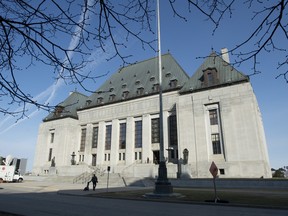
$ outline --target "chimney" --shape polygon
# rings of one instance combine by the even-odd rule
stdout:
[[[228,49],[226,48],[222,48],[221,51],[222,59],[228,63],[230,63]]]

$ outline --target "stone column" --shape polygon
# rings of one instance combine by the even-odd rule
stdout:
[[[104,159],[105,143],[105,137],[106,127],[105,122],[101,121],[103,122],[99,122],[98,127],[99,127],[98,132],[98,140],[97,151],[97,155],[96,164],[103,165],[104,163]]]
[[[130,165],[131,164],[134,162],[134,140],[135,132],[134,119],[133,117],[129,117],[127,118],[126,127],[126,165]]]
[[[117,165],[119,158],[119,121],[118,119],[114,119],[113,121],[112,119],[112,130],[111,147],[110,164],[113,166]]]
[[[153,154],[151,146],[151,118],[149,114],[147,114],[143,116],[142,125],[142,162],[143,163],[147,162],[148,157],[149,159],[149,163],[153,163]]]

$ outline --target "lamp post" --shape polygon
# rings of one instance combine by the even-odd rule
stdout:
[[[159,117],[160,141],[160,161],[158,171],[158,177],[156,183],[155,181],[155,186],[154,193],[159,194],[168,194],[173,193],[173,188],[167,177],[167,169],[165,160],[164,156],[164,152],[163,121],[163,111],[162,90],[162,68],[161,51],[160,30],[160,15],[159,0],[157,0],[157,12],[158,42],[158,56],[159,76]]]

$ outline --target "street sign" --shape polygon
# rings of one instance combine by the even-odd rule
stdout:
[[[218,168],[214,162],[214,160],[211,164],[210,169],[209,170],[213,177],[216,178],[218,174]]]

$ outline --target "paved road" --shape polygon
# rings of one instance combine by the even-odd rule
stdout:
[[[288,210],[252,208],[206,205],[202,205],[169,203],[145,201],[140,201],[100,198],[83,196],[60,195],[57,193],[57,189],[65,187],[62,185],[53,185],[55,184],[43,185],[42,183],[32,184],[1,184],[0,188],[0,211],[4,211],[24,215],[34,216],[35,215],[39,216],[64,215],[75,216],[79,215],[124,216],[130,215],[145,216],[149,215],[158,216],[173,216],[177,215],[182,216],[193,216],[191,215],[200,216],[205,215],[209,216],[215,215],[228,216],[244,216],[248,215],[263,216],[269,215],[286,216],[288,215]],[[71,184],[70,189],[75,189],[77,186]],[[84,193],[79,190],[79,194]]]

